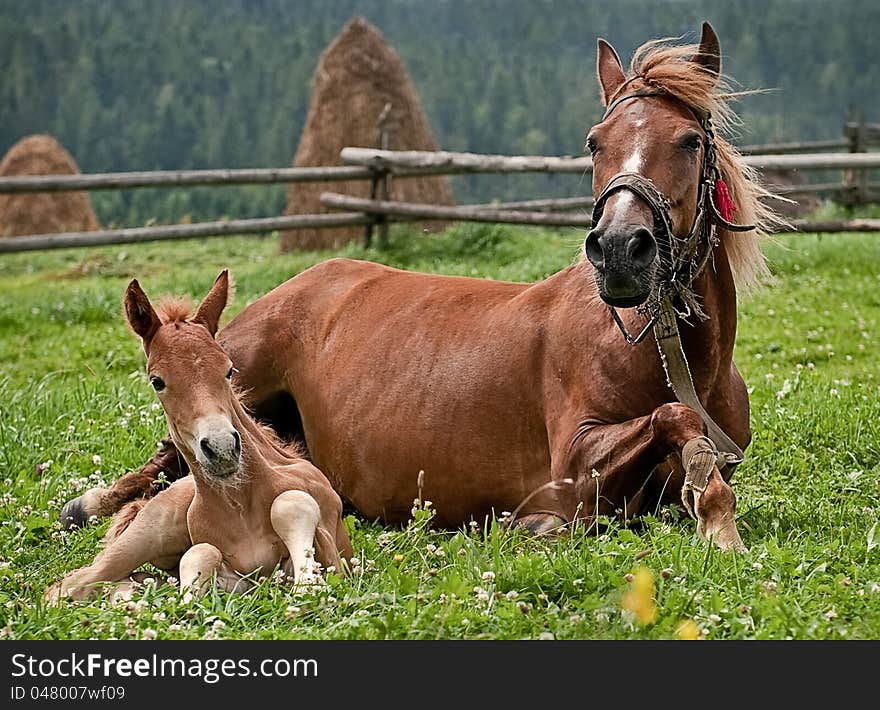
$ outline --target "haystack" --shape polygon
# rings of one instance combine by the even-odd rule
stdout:
[[[52,192],[43,193],[0,194],[0,237],[75,231],[93,231],[101,229],[86,192]],[[22,139],[10,148],[0,164],[0,176],[53,175],[71,175],[80,173],[78,167],[72,156],[50,135],[31,135]]]
[[[340,165],[339,151],[346,146],[379,147],[378,119],[387,103],[391,107],[386,122],[388,129],[388,149],[437,151],[437,144],[416,91],[400,58],[376,28],[359,16],[349,21],[320,57],[313,81],[314,87],[304,129],[293,162],[294,167]],[[369,197],[370,181],[292,184],[288,191],[285,215],[331,212],[320,204],[319,196],[322,191],[334,191],[360,197]],[[453,195],[448,179],[442,176],[392,180],[389,199],[445,205],[453,205]],[[296,248],[320,248],[334,246],[362,236],[364,227],[318,230],[293,230],[282,234],[281,247],[284,251]],[[435,222],[430,226],[435,230],[443,227]]]

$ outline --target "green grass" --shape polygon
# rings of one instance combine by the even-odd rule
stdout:
[[[67,535],[54,523],[61,504],[80,491],[140,465],[165,433],[163,415],[146,380],[140,346],[124,325],[120,304],[126,280],[137,275],[151,296],[176,291],[202,297],[221,268],[230,266],[239,290],[227,317],[283,280],[332,253],[277,256],[275,240],[240,238],[3,256],[0,267],[0,634],[14,638],[140,638],[148,628],[165,638],[671,638],[683,619],[693,619],[707,638],[880,638],[880,358],[875,340],[880,334],[880,240],[871,235],[787,236],[767,247],[776,282],[742,305],[736,359],[751,389],[754,442],[734,481],[747,555],[724,554],[696,540],[693,523],[666,513],[628,528],[614,522],[598,537],[579,528],[558,540],[537,539],[499,528],[496,522],[451,532],[431,530],[425,510],[405,529],[381,527],[352,517],[346,520],[364,573],[341,579],[331,576],[327,589],[297,596],[269,580],[248,597],[215,593],[188,607],[179,603],[175,589],[148,586],[134,604],[115,607],[101,601],[46,609],[41,591],[66,571],[90,561],[108,521]],[[514,280],[535,281],[569,264],[576,257],[579,233],[462,225],[439,237],[422,237],[400,230],[384,253],[352,246],[340,252],[412,269]],[[655,574],[657,621],[642,627],[620,608],[628,574],[642,564]]]

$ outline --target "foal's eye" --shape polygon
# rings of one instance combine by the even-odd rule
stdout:
[[[595,138],[591,136],[588,136],[585,147],[591,154],[595,154],[598,150],[598,144]]]
[[[161,377],[155,376],[150,377],[150,381],[154,389],[159,392],[165,389],[166,385],[164,381]]]
[[[699,150],[701,146],[701,137],[696,134],[690,134],[681,141],[681,147],[686,150],[695,152]]]
[[[234,367],[230,367],[230,368],[227,374],[226,373],[226,378],[227,380],[231,380],[234,372]]]

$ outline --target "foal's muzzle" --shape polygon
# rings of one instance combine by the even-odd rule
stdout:
[[[196,457],[203,471],[214,479],[226,479],[236,474],[240,468],[242,450],[241,437],[238,431],[227,422],[213,420],[200,425],[197,437],[197,444]]]
[[[646,301],[652,290],[657,270],[658,258],[658,244],[651,230],[641,225],[613,225],[607,227],[599,225],[588,234],[585,244],[586,257],[594,267],[599,294],[603,301],[612,306],[625,308],[638,306]]]

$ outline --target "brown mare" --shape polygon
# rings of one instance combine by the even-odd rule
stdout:
[[[248,406],[285,436],[299,436],[340,495],[367,517],[396,523],[409,517],[420,470],[425,471],[423,496],[434,502],[438,524],[449,526],[521,506],[518,521],[533,531],[545,531],[578,518],[590,523],[597,514],[634,516],[683,499],[697,519],[699,533],[726,549],[743,547],[734,521],[735,497],[728,483],[734,469],[707,438],[707,424],[696,408],[679,402],[667,381],[652,331],[635,347],[625,341],[609,307],[617,306],[622,327],[638,333],[663,295],[677,313],[693,312],[689,320],[675,317],[698,401],[737,448],[750,442],[748,394],[732,359],[736,329],[736,282],[747,287],[765,271],[757,234],[774,216],[758,199],[765,194],[729,144],[713,136],[712,121],[723,129],[733,116],[725,101],[717,36],[707,24],[699,46],[644,45],[636,54],[627,77],[612,47],[599,39],[598,72],[607,116],[589,132],[588,145],[594,155],[593,192],[602,197],[581,261],[537,284],[523,284],[405,272],[373,263],[334,258],[299,274],[244,309],[221,333],[219,341],[234,364]],[[62,511],[72,524],[112,511],[127,499],[148,494],[160,469],[171,478],[185,473],[168,445],[139,471],[122,477],[110,490],[93,489]],[[755,226],[739,234],[715,209],[721,198],[709,176],[722,178],[736,207],[736,222]],[[687,263],[674,262],[673,253],[689,255]]]
[[[258,573],[269,574],[278,564],[299,586],[315,581],[315,561],[342,572],[340,555],[349,560],[352,548],[341,518],[342,502],[321,472],[301,456],[296,446],[284,447],[270,430],[254,421],[243,408],[232,386],[233,364],[214,338],[220,316],[227,302],[229,283],[227,271],[222,272],[192,319],[187,321],[188,310],[179,302],[171,302],[157,313],[136,280],[126,290],[125,309],[129,324],[143,342],[150,380],[164,408],[173,441],[193,475],[177,481],[147,502],[135,501],[121,510],[105,539],[106,547],[89,566],[71,572],[46,592],[52,602],[63,596],[85,599],[106,582],[123,596],[131,584],[125,581],[137,567],[149,562],[161,569],[175,571],[187,596],[203,593],[215,574],[218,585],[229,591],[245,591]]]

